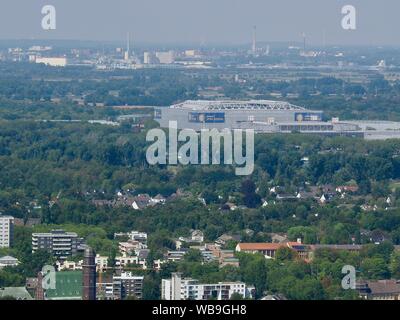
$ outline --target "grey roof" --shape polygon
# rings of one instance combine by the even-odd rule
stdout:
[[[148,256],[150,251],[149,249],[143,249],[139,251],[138,255],[139,259],[147,259]]]
[[[9,215],[3,215],[0,211],[0,218],[13,219],[14,219],[14,217]]]
[[[0,262],[4,261],[8,261],[12,260],[13,261],[18,262],[18,259],[11,256],[2,256],[4,257],[0,257]]]
[[[380,294],[400,294],[400,282],[396,280],[380,280],[376,281],[367,281],[368,288],[370,289],[370,293],[373,295]]]
[[[0,298],[3,297],[11,297],[18,300],[33,300],[33,299],[25,287],[7,287],[5,288],[0,288]]]

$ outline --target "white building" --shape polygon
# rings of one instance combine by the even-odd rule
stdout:
[[[119,242],[119,251],[122,256],[125,256],[138,255],[138,252],[143,249],[146,249],[147,247],[148,246],[144,245],[138,241],[128,240],[128,242]]]
[[[144,52],[143,56],[143,60],[144,64],[155,64],[159,62],[159,58],[158,60],[154,53],[150,52]]]
[[[160,63],[161,64],[170,64],[174,63],[175,59],[175,55],[173,51],[168,51],[164,52],[156,52],[156,56]]]
[[[67,58],[63,57],[40,57],[42,58],[37,57],[36,59],[36,63],[42,63],[49,66],[58,67],[66,67],[67,63]]]
[[[196,280],[188,278],[182,278],[180,273],[172,273],[172,279],[162,279],[161,298],[163,300],[209,300],[210,298],[214,298],[218,300],[229,300],[234,293],[240,294],[245,298],[251,298],[253,288],[248,288],[244,282],[221,282],[214,284],[201,284]]]
[[[138,256],[119,256],[115,258],[115,267],[124,269],[125,268],[129,266],[137,265],[139,269],[147,270],[147,265],[146,260]],[[102,272],[108,268],[109,267],[108,262],[108,257],[104,256],[96,255],[95,262],[97,271]]]
[[[83,260],[78,261],[78,262],[73,261],[69,261],[65,260],[67,261],[56,261],[57,271],[69,271],[82,270]]]
[[[4,268],[5,267],[14,267],[19,265],[19,260],[13,257],[9,256],[5,256],[0,258],[0,269]]]
[[[2,215],[0,212],[0,248],[7,248],[11,247],[13,239],[13,234],[14,218],[11,216]]]
[[[151,53],[149,52],[144,52],[143,56],[143,60],[144,64],[150,64],[151,62]]]
[[[148,237],[147,233],[143,232],[135,231],[131,231],[129,234],[130,239],[133,241],[137,241],[143,244],[147,244],[147,237]]]

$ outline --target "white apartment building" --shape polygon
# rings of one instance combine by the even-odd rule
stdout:
[[[137,256],[117,256],[115,259],[115,266],[118,268],[124,268],[130,265],[138,265],[138,267],[144,270],[148,269],[147,268],[146,260],[142,260]],[[96,268],[98,272],[102,272],[108,268],[108,258],[109,257],[105,256],[96,255],[95,262],[96,264]]]
[[[36,57],[36,58],[35,62],[39,64],[42,63],[49,66],[58,67],[66,67],[67,65],[67,59],[64,57]]]
[[[128,237],[130,241],[136,241],[142,244],[143,245],[142,248],[145,249],[147,244],[147,240],[148,236],[147,233],[138,231],[130,231],[132,232],[122,233],[114,233],[114,238],[123,237],[127,236]]]
[[[200,284],[198,280],[187,278],[182,278],[180,273],[172,273],[172,279],[162,279],[161,298],[163,300],[208,300],[211,298],[215,298],[218,300],[229,300],[234,293],[237,293],[241,295],[245,298],[250,298],[253,296],[252,292],[253,288],[248,288],[244,282],[221,282],[214,284]]]
[[[0,248],[8,248],[12,246],[13,236],[14,218],[11,216],[2,215],[0,212]]]

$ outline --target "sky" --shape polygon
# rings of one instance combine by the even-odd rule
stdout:
[[[0,39],[55,39],[113,41],[122,41],[129,30],[135,42],[156,44],[165,43],[218,44],[246,44],[251,42],[253,26],[257,25],[257,40],[265,42],[282,42],[301,41],[302,31],[306,34],[308,43],[317,44],[332,44],[355,45],[400,45],[400,0],[395,0],[218,0],[0,0]],[[356,8],[357,18],[357,30],[344,30],[341,25],[342,15],[341,10],[344,5],[352,5]],[[43,16],[41,10],[44,5],[53,5],[56,9],[56,30],[42,30],[41,23]]]

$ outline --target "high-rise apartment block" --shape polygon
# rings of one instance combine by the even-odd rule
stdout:
[[[53,230],[49,233],[32,233],[32,251],[35,252],[38,250],[44,250],[63,260],[72,255],[74,255],[78,252],[81,247],[83,243],[83,239],[78,237],[77,233],[71,232],[66,232],[63,230]]]
[[[13,233],[14,219],[12,216],[2,215],[0,212],[0,248],[8,248],[12,246],[13,238]]]

